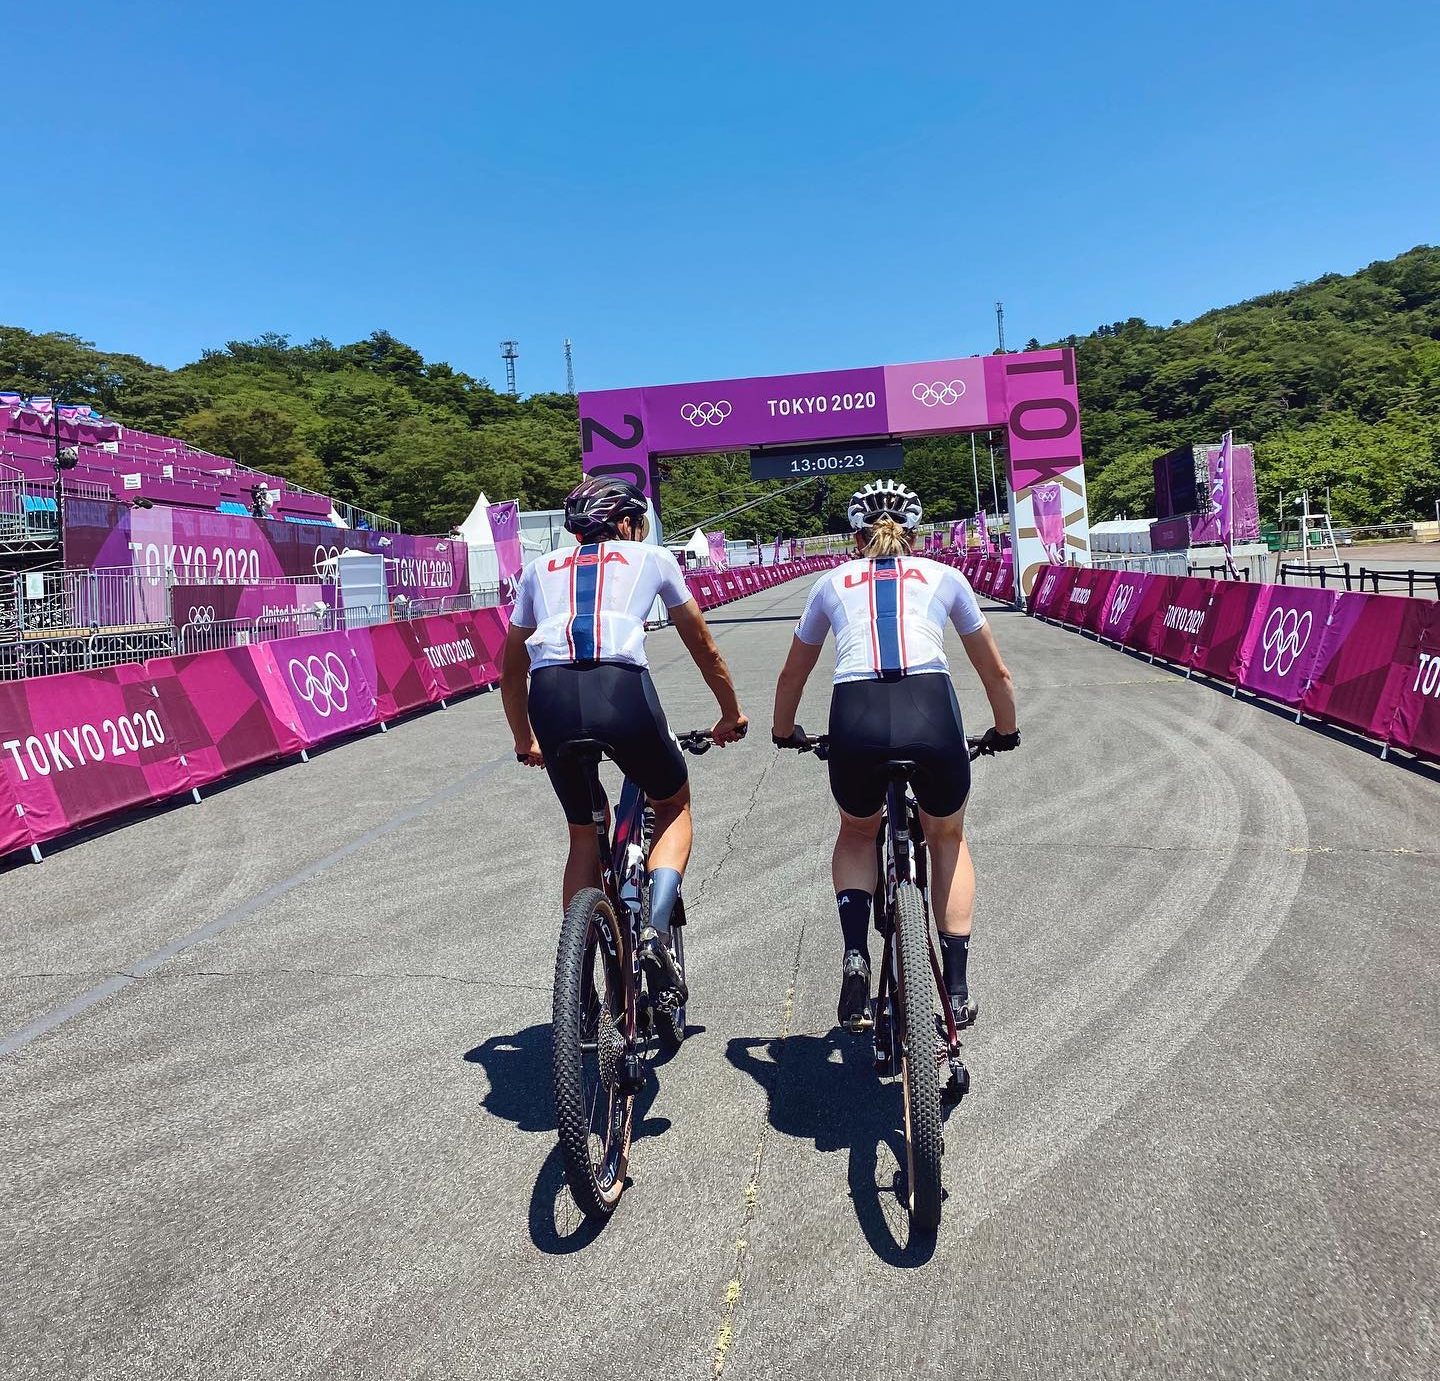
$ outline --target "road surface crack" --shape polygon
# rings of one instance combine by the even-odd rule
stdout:
[[[697,901],[705,897],[711,885],[719,875],[735,852],[737,834],[748,821],[757,804],[778,754],[772,753],[763,767],[744,810],[740,812],[727,831],[716,863],[700,881],[696,895]]]

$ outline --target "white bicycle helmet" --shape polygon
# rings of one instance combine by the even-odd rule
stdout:
[[[890,517],[906,530],[914,529],[920,522],[923,508],[917,495],[899,482],[888,479],[880,479],[867,485],[852,496],[848,509],[848,516],[851,527],[857,532],[873,525],[883,517]]]

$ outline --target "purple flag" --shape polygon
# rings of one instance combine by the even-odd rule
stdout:
[[[1228,431],[1223,436],[1220,451],[1215,463],[1211,493],[1211,515],[1217,525],[1220,539],[1227,551],[1231,548],[1233,535],[1232,468],[1232,432]]]
[[[1065,538],[1061,488],[1057,481],[1049,481],[1032,487],[1032,509],[1036,528],[1047,557],[1052,563],[1063,564],[1065,560]]]
[[[499,578],[503,589],[521,573],[523,562],[520,543],[518,501],[511,501],[488,505],[487,518],[490,525],[496,552]]]
[[[982,554],[989,555],[992,549],[988,528],[987,513],[983,509],[977,513],[976,518],[980,549]]]
[[[726,538],[723,532],[707,534],[710,557],[710,563],[713,568],[722,569],[729,567],[726,552]]]

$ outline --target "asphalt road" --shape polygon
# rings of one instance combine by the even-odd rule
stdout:
[[[609,1227],[592,1234],[566,1204],[549,1106],[547,1030],[562,848],[558,813],[541,777],[514,766],[497,696],[479,696],[83,842],[0,874],[0,1367],[4,1377],[388,1378],[823,1377],[1423,1377],[1436,1375],[1440,1183],[1440,786],[1434,778],[1069,633],[1000,610],[993,620],[1020,687],[1024,748],[978,765],[970,824],[981,885],[972,969],[984,1015],[967,1048],[975,1089],[947,1126],[945,1222],[933,1241],[911,1241],[896,1195],[899,1091],[873,1081],[862,1043],[832,1029],[840,950],[827,874],[832,817],[819,765],[765,746],[769,695],[804,588],[796,584],[717,611],[715,625],[759,730],[750,742],[693,763],[699,836],[689,883],[693,1037],[645,1097],[629,1192]],[[709,721],[705,691],[670,633],[651,639],[659,686],[677,728]],[[969,670],[956,679],[974,728],[984,702]],[[828,689],[816,683],[801,718],[821,727]]]

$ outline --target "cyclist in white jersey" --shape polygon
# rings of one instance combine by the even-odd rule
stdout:
[[[887,478],[854,494],[848,513],[861,557],[823,574],[809,594],[777,686],[772,733],[778,747],[802,737],[794,717],[828,631],[836,636],[836,663],[830,715],[829,776],[841,819],[831,866],[844,943],[839,1018],[842,1024],[863,1014],[870,990],[868,931],[876,879],[875,842],[888,783],[887,764],[898,757],[917,764],[911,783],[929,848],[931,898],[940,933],[945,981],[958,1022],[968,1024],[979,1008],[970,1000],[967,967],[975,888],[973,867],[964,834],[964,812],[970,785],[969,752],[944,649],[945,624],[953,624],[986,692],[996,723],[985,735],[985,751],[1007,751],[1019,745],[1013,682],[967,580],[955,569],[909,552],[922,505],[910,490]]]
[[[569,824],[569,856],[563,878],[564,906],[581,888],[599,885],[599,858],[586,775],[578,760],[561,752],[567,743],[584,737],[605,743],[618,767],[645,792],[655,810],[655,830],[649,861],[652,934],[642,938],[642,960],[655,979],[688,995],[669,950],[669,925],[692,844],[690,797],[685,759],[668,726],[647,669],[644,623],[657,597],[664,603],[682,641],[717,700],[720,713],[711,733],[720,747],[742,736],[746,726],[726,664],[671,552],[643,541],[648,531],[647,503],[639,487],[615,478],[585,479],[565,501],[565,527],[579,539],[579,547],[558,550],[527,565],[520,579],[504,651],[501,694],[520,762],[546,769]]]

